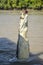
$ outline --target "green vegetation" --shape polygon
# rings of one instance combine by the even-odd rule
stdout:
[[[38,9],[39,10],[43,8],[43,0],[0,0],[0,9],[6,9],[4,10],[12,9],[16,8],[17,9],[25,8],[26,7],[30,9]]]

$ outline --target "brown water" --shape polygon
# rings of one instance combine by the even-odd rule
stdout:
[[[18,37],[18,33],[19,19],[20,15],[16,15],[10,14],[12,15],[6,14],[0,14],[0,65],[6,65],[6,62],[8,65],[8,61],[11,57],[12,59],[16,54],[16,46]],[[30,51],[32,55],[33,54],[35,55],[42,54],[36,58],[43,60],[43,54],[40,53],[43,53],[43,15],[29,15],[28,22],[29,20],[28,25],[29,25],[28,28],[28,35],[30,47]]]

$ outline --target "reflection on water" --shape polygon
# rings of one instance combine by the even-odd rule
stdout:
[[[11,58],[16,56],[16,43],[13,42],[7,38],[0,38],[0,64],[5,64],[9,62],[7,61]]]
[[[4,14],[0,14],[0,65],[9,65],[9,61],[7,61],[11,58],[15,57],[16,55],[16,46],[17,40],[18,36],[17,38],[18,34],[18,28],[19,24],[18,26],[19,21],[19,17],[21,16],[17,15],[10,15],[6,14],[8,15]],[[28,26],[29,24],[28,29],[29,31],[28,32],[29,42],[30,46],[30,50],[32,54],[36,54],[40,52],[43,52],[43,15],[38,16],[40,15],[29,15],[29,22]],[[38,57],[41,59],[43,59],[43,56],[40,56],[42,57]],[[33,62],[34,63],[40,62],[38,60],[37,62]],[[32,63],[32,62],[31,62],[31,63]]]

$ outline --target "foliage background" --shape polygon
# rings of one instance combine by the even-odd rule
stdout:
[[[0,9],[6,9],[4,10],[12,9],[16,8],[17,9],[25,8],[26,7],[30,9],[38,9],[39,10],[43,9],[43,0],[0,0]]]

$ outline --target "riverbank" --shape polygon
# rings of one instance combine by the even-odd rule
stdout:
[[[0,14],[3,14],[1,13],[6,14],[20,14],[21,10],[0,10]],[[29,9],[28,12],[29,16],[30,14],[33,15],[31,14],[35,15],[33,14],[38,15],[43,15],[43,10],[37,10]]]

